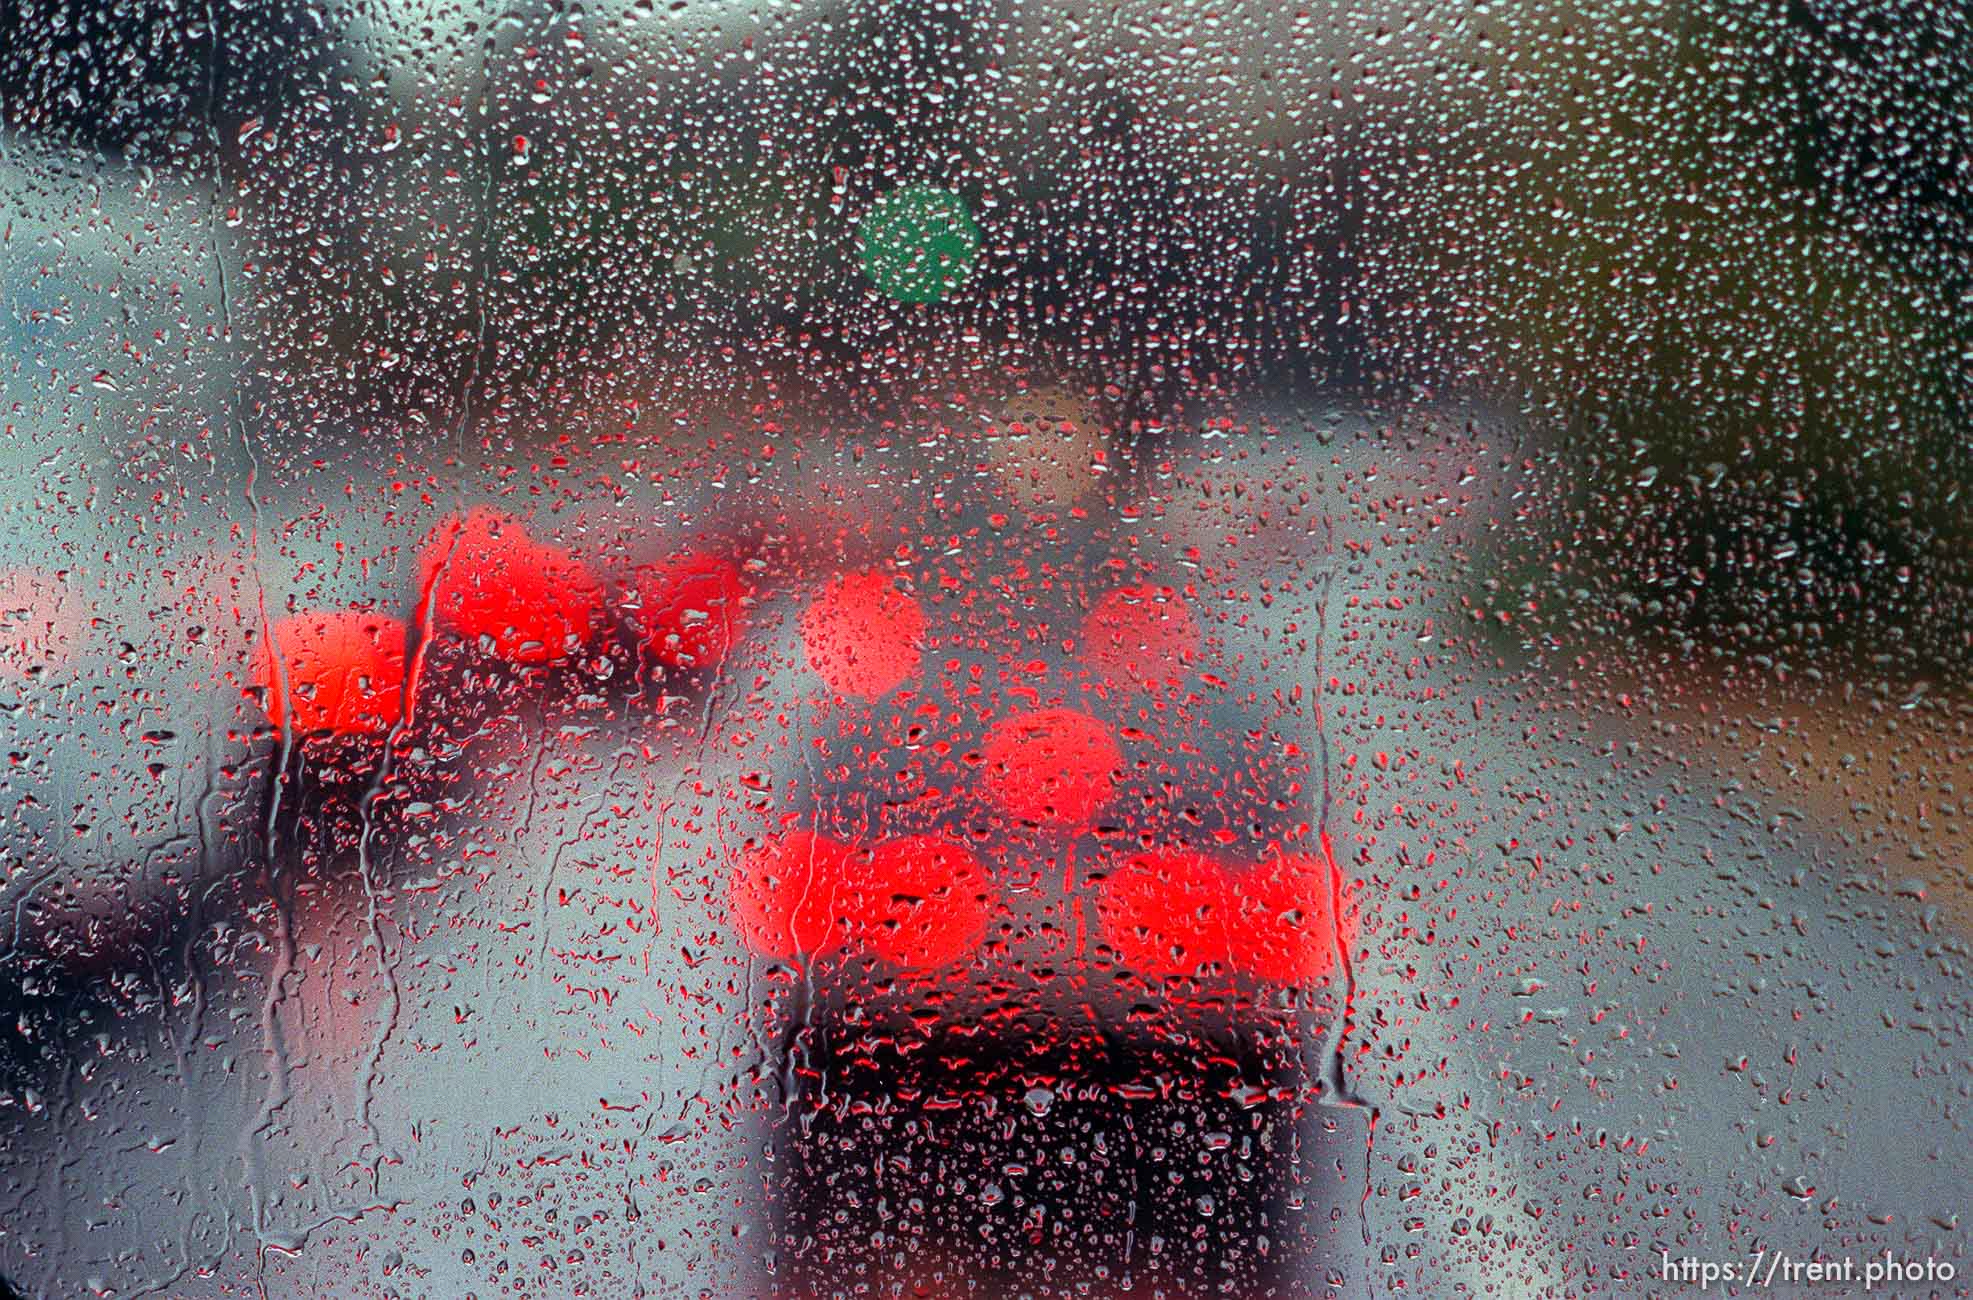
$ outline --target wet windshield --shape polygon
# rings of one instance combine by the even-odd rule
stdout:
[[[0,1290],[24,1297],[1517,1297],[1775,1291],[1958,1295],[1964,1260],[1969,748],[1973,54],[1963,13],[1929,4],[1328,6],[984,3],[103,4],[21,0],[0,24]]]

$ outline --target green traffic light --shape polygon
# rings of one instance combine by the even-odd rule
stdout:
[[[858,225],[859,254],[863,271],[878,291],[896,300],[913,303],[940,301],[964,284],[977,260],[982,236],[963,199],[954,192],[916,183],[882,195]]]

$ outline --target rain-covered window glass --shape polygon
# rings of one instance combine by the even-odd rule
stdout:
[[[1342,1298],[1968,1294],[1973,769],[1973,20],[1935,0],[1311,4],[1023,0],[7,1],[0,32],[0,1296],[52,1297]]]

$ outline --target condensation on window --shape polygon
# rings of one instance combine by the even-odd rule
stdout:
[[[99,1297],[1537,1297],[1803,1292],[1964,1295],[1969,889],[1973,54],[1963,13],[1927,0],[1326,6],[1010,0],[457,4],[19,0],[0,25],[0,1296]]]

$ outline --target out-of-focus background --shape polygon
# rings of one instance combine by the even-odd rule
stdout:
[[[1939,3],[1357,5],[736,3],[108,5],[21,0],[0,21],[0,1284],[23,1296],[1659,1294],[1664,1260],[1894,1256],[1964,1271],[1973,616],[1973,22]]]

